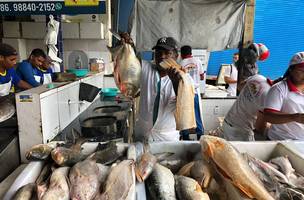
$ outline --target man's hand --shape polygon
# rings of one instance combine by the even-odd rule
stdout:
[[[181,76],[179,71],[177,69],[173,68],[169,68],[168,70],[167,68],[167,73],[169,77],[172,82],[174,91],[175,91],[176,97],[178,94],[178,89],[179,81],[181,80]]]
[[[120,33],[121,38],[121,42],[124,44],[125,43],[132,44],[130,45],[134,46],[134,43],[132,39],[128,33],[126,32],[122,32],[124,33]]]

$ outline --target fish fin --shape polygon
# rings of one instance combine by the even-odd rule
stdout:
[[[70,181],[68,176],[66,175],[65,174],[65,178],[68,185],[68,188],[71,188],[71,181]]]
[[[144,181],[143,178],[142,174],[141,174],[139,169],[138,168],[136,164],[135,170],[135,174],[138,181],[138,182],[142,183]]]
[[[121,39],[121,37],[118,33],[111,29],[109,29],[109,30],[114,37],[118,40],[120,41]]]
[[[203,192],[201,187],[197,182],[196,185],[195,191],[198,192]]]
[[[123,45],[119,45],[115,47],[111,47],[107,46],[107,48],[110,52],[112,54],[114,61],[115,59],[120,52],[123,48]]]
[[[185,165],[178,171],[177,175],[187,176],[189,177],[191,173],[191,169],[195,163],[194,161],[191,162]]]
[[[212,158],[213,156],[213,152],[211,147],[210,146],[209,144],[207,148],[204,152],[204,153],[208,158]]]
[[[153,154],[156,158],[158,162],[161,162],[167,159],[170,159],[168,158],[172,156],[176,153],[170,152],[167,152],[163,153],[159,153]]]
[[[96,148],[95,153],[97,151],[101,151],[108,148],[113,145],[117,143],[114,141],[107,141],[109,142],[102,143],[98,143],[97,147]]]
[[[79,138],[75,141],[77,142],[73,145],[72,145],[71,149],[74,150],[81,151],[81,148],[82,144],[83,144],[89,140],[86,138]]]
[[[247,188],[237,182],[232,182],[233,184],[234,185],[238,188],[241,193],[247,197],[250,197],[248,198],[252,199],[254,198],[254,194],[253,196],[250,190],[247,190],[250,188]]]
[[[143,153],[150,152],[150,148],[149,143],[144,143],[143,146]]]

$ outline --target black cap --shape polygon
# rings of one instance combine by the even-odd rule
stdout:
[[[192,55],[192,50],[191,46],[187,45],[183,46],[181,48],[181,55]]]
[[[15,48],[10,45],[3,43],[1,43],[0,46],[0,55],[4,56],[8,56],[17,55],[17,52]]]
[[[178,49],[175,39],[171,37],[163,37],[158,40],[156,45],[152,48],[153,50],[158,48],[162,48],[168,50],[176,50]]]

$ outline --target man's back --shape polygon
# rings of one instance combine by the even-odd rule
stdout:
[[[237,127],[245,129],[249,129],[254,130],[254,125],[258,110],[263,111],[265,98],[271,86],[267,83],[267,79],[263,76],[259,75],[254,75],[247,80],[245,85],[237,99],[227,114],[225,118],[229,123],[233,125],[233,127]]]

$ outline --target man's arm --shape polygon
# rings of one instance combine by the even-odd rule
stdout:
[[[32,88],[32,86],[26,82],[22,80],[21,79],[17,74],[15,70],[16,69],[10,69],[10,71],[12,78],[13,84],[18,86],[19,88],[24,89],[28,89]]]
[[[237,80],[235,80],[231,78],[232,70],[232,65],[229,65],[229,68],[225,68],[224,80],[226,84],[230,84],[237,83]]]
[[[263,134],[267,126],[267,122],[264,117],[264,113],[260,111],[258,111],[257,115],[257,119],[255,125],[255,131],[259,134]]]
[[[265,121],[274,124],[280,124],[292,122],[304,123],[304,114],[300,113],[296,113],[292,114],[285,113],[278,111],[270,111],[269,109],[265,109],[264,111],[264,115]]]
[[[235,80],[227,76],[224,76],[224,80],[226,84],[230,84],[237,83],[237,80]]]
[[[17,85],[19,88],[24,89],[30,89],[33,87],[31,85],[26,82],[22,80],[20,80]]]
[[[19,67],[18,65],[18,69],[23,76],[25,80],[24,81],[31,85],[31,86],[36,87],[40,85],[41,84],[37,82],[34,77],[33,72],[32,66],[28,63],[21,63]]]

